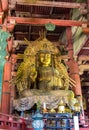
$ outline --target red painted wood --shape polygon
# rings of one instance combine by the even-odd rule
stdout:
[[[17,1],[17,4],[23,5],[27,5],[40,6],[52,7],[56,7],[67,8],[81,8],[79,7],[85,8],[86,4],[84,3],[77,3],[71,2],[73,3],[69,2],[63,2],[57,1],[59,2],[53,1],[43,1],[39,0],[41,1],[30,2],[32,1],[27,2],[25,1],[23,2],[19,1],[21,2]]]
[[[0,130],[2,129],[5,130],[3,129],[8,130],[35,130],[32,128],[27,128],[27,120],[26,120],[23,118],[18,117],[14,116],[1,113],[0,114]],[[80,128],[80,130],[89,130],[89,126],[88,128]],[[75,128],[71,129],[74,130],[74,129]],[[88,124],[89,124],[89,123],[88,122]],[[45,129],[44,128],[44,130],[45,130]]]
[[[89,126],[88,128],[79,128],[79,130],[89,130]],[[25,128],[25,130],[35,130],[32,128]],[[71,130],[76,130],[74,128]]]
[[[0,0],[0,12],[2,12],[2,1]]]
[[[81,86],[80,78],[78,64],[74,58],[73,46],[72,39],[72,34],[71,29],[69,26],[66,31],[67,38],[68,44],[68,55],[70,58],[68,62],[69,68],[69,72],[70,70],[69,74],[72,79],[76,82],[76,87],[74,87],[72,88],[76,95],[82,95]]]
[[[89,25],[89,22],[80,21],[72,20],[64,20],[54,19],[50,19],[36,18],[28,18],[14,17],[9,17],[8,15],[7,20],[10,21],[11,19],[16,21],[17,24],[31,24],[35,25],[33,24],[38,25],[44,25],[48,23],[50,23],[54,24],[58,26],[82,26],[82,24],[86,24]]]
[[[0,12],[0,24],[3,24],[3,19],[4,13],[2,12]],[[1,8],[0,6],[0,10],[3,10]]]
[[[79,128],[79,130],[89,130],[89,126],[88,128]],[[71,129],[74,130],[76,129]]]
[[[74,87],[72,87],[72,89],[77,97],[82,108],[82,114],[80,115],[80,119],[84,119],[84,114],[82,102],[82,94],[81,85],[79,72],[78,63],[77,63],[75,58],[74,57],[73,47],[72,38],[72,32],[70,27],[68,27],[66,31],[67,38],[68,44],[68,55],[70,58],[68,62],[69,72],[69,76],[76,82],[76,86]]]
[[[9,7],[8,2],[10,0],[1,0],[2,2],[2,7],[3,11],[7,11]]]
[[[8,42],[7,48],[7,52],[11,52],[13,48],[12,46],[13,42],[13,38],[11,36],[8,40],[7,38],[7,44]]]
[[[6,113],[9,114],[10,110],[10,89],[9,82],[11,78],[11,72],[10,74],[11,70],[11,63],[10,62],[6,62],[4,68],[3,82],[2,91],[2,100],[1,109],[2,113]]]
[[[25,130],[26,125],[25,124],[25,120],[19,117],[9,115],[0,113],[0,130],[2,129],[5,130],[3,129],[8,130]]]
[[[72,60],[68,63],[71,64],[69,66],[70,70],[70,74],[69,74],[72,79],[74,79],[74,80],[76,83],[76,87],[71,88],[74,90],[74,91],[76,95],[82,95],[81,86],[80,77],[79,72],[78,63],[75,62],[77,61]]]
[[[10,61],[8,61],[5,63],[4,70],[4,74],[3,81],[9,81],[11,78],[11,72],[10,74],[11,70],[11,65]]]
[[[89,34],[89,27],[85,28],[82,28],[82,29],[85,34]]]

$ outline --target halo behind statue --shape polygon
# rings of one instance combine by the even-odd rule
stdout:
[[[60,52],[58,48],[51,42],[45,38],[44,38],[40,40],[37,40],[31,43],[29,41],[29,45],[24,52],[24,62],[25,60],[25,59],[29,58],[29,56],[33,57],[34,56],[40,51],[48,51],[52,54],[57,55],[57,54],[60,55]]]

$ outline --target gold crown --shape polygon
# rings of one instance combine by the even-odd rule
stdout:
[[[51,42],[45,38],[42,38],[44,39],[34,41],[30,43],[29,44],[29,45],[26,49],[24,53],[24,56],[30,56],[34,55],[35,56],[38,52],[43,51],[47,51],[51,53],[52,54],[56,54],[54,55],[59,54],[60,54],[60,52],[58,48]]]

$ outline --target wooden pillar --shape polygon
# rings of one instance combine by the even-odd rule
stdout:
[[[15,96],[16,98],[15,91],[15,86],[13,85],[10,86],[11,90],[10,88],[11,92],[10,101],[10,114],[12,114],[13,110],[13,103]],[[14,71],[14,66],[17,60],[16,56],[17,55],[13,54],[11,56],[11,62],[12,66],[11,75],[12,77],[17,75],[16,74]]]
[[[11,53],[13,49],[13,37],[9,37],[11,38],[7,39],[7,48],[6,49],[8,53]]]
[[[81,107],[82,113],[80,115],[80,119],[82,124],[86,123],[84,121],[84,113],[82,100],[82,96],[81,85],[79,72],[78,63],[77,64],[76,60],[74,56],[73,47],[72,38],[72,34],[71,27],[68,27],[66,31],[67,38],[68,44],[68,54],[70,58],[69,61],[68,66],[69,64],[69,74],[72,79],[76,82],[76,87],[73,87],[72,89],[74,92],[76,96],[79,101]]]
[[[87,0],[87,11],[88,9],[87,19],[89,22],[89,0]]]
[[[8,61],[7,61],[4,66],[4,72],[3,79],[2,92],[2,98],[1,111],[2,113],[9,114],[10,110],[10,89],[9,82],[11,78],[11,72],[10,74],[11,70],[11,63]]]
[[[78,63],[77,65],[76,61],[72,60],[69,62],[70,66],[69,64],[70,69],[70,73],[69,74],[72,79],[74,79],[74,80],[76,83],[76,87],[74,87],[72,88],[76,96],[77,95],[81,95],[82,97],[81,85],[79,73]]]
[[[2,4],[2,7],[3,11],[8,11],[9,7],[8,2],[10,1],[6,0],[1,0]]]
[[[0,12],[2,12],[3,11],[2,6],[2,1],[0,0]]]
[[[9,83],[9,82],[11,79],[11,74],[12,68],[11,57],[6,56],[6,60],[7,60],[4,66],[3,75],[3,79],[2,83],[3,81],[2,90],[2,96],[1,111],[2,113],[9,114],[10,112],[10,107],[11,93],[11,87]],[[12,38],[10,38],[6,41],[8,41],[8,45],[6,49],[8,53],[11,52],[12,46]]]
[[[68,55],[70,58],[68,62],[69,68],[69,74],[72,79],[75,80],[76,84],[76,85],[77,86],[72,88],[76,96],[77,95],[82,95],[81,89],[81,85],[79,72],[78,63],[77,63],[75,58],[74,55],[73,49],[72,36],[71,27],[67,27],[66,33],[67,37],[68,45]]]
[[[75,58],[77,57],[74,57],[73,47],[72,38],[72,34],[71,27],[67,27],[66,33],[67,37],[68,45],[68,55],[70,58],[68,62],[69,68],[69,75],[76,83],[76,87],[73,87],[72,90],[74,91],[75,95],[79,101],[81,107],[82,113],[81,119],[82,117],[84,120],[84,113],[83,109],[82,96],[81,85],[79,72],[78,63],[77,63]]]

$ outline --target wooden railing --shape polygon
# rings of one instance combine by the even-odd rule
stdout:
[[[26,120],[23,118],[18,117],[14,116],[1,113],[0,114],[0,130],[25,130],[26,126]]]
[[[19,117],[5,114],[1,113],[0,114],[0,130],[34,130],[32,127],[32,121],[31,117],[30,119],[26,119],[22,117]],[[80,130],[89,130],[89,119],[83,121],[85,121],[85,124],[82,126],[81,127]],[[80,121],[80,122],[84,122],[82,121],[84,120]],[[74,128],[71,129],[74,130]],[[79,124],[81,125],[81,123]]]

